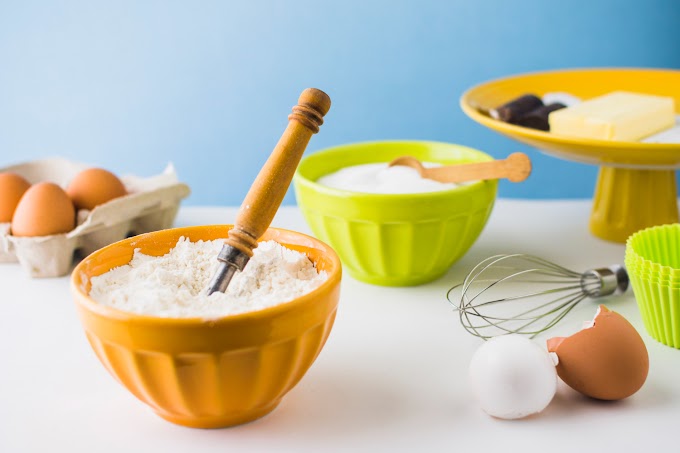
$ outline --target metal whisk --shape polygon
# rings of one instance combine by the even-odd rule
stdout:
[[[625,292],[629,285],[628,275],[624,267],[619,265],[576,272],[534,256],[522,254],[492,256],[479,263],[467,276],[464,281],[447,292],[447,300],[458,309],[462,326],[470,333],[485,340],[499,335],[520,334],[532,337],[551,328],[566,316],[578,303],[587,298],[597,298]]]

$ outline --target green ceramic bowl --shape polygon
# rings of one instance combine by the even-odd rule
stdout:
[[[470,248],[481,232],[492,210],[497,190],[497,180],[475,182],[446,191],[412,194],[373,194],[340,190],[320,185],[315,182],[319,177],[348,166],[389,161],[399,156],[410,155],[423,161],[449,164],[493,160],[491,156],[474,149],[458,145],[434,142],[412,141],[358,143],[340,146],[313,153],[302,160],[294,177],[294,186],[298,204],[315,235],[335,249],[348,272],[356,279],[369,283],[388,286],[405,286],[422,284],[438,278]]]

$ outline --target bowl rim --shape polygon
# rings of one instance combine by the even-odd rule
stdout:
[[[313,290],[294,299],[261,309],[217,317],[165,317],[129,312],[100,304],[90,297],[81,287],[84,281],[81,277],[85,273],[81,270],[89,260],[97,259],[97,256],[123,244],[150,238],[160,232],[171,232],[176,233],[207,228],[225,228],[227,232],[234,225],[228,224],[214,224],[210,225],[185,226],[155,231],[138,235],[115,242],[99,249],[87,256],[77,264],[70,276],[70,289],[77,306],[91,313],[114,321],[146,325],[171,325],[181,327],[191,327],[207,325],[214,326],[241,322],[272,317],[294,310],[304,305],[312,303],[319,293],[331,291],[333,287],[340,285],[342,274],[342,264],[335,250],[325,243],[309,235],[288,229],[270,227],[267,231],[275,231],[302,237],[311,242],[331,260],[335,270],[328,273],[328,277],[323,283]],[[189,237],[185,234],[179,234],[177,239],[182,236]]]
[[[655,268],[659,268],[660,271],[672,273],[677,273],[680,269],[679,267],[675,267],[667,264],[662,264],[657,257],[651,258],[643,254],[637,249],[636,244],[641,238],[650,235],[656,236],[656,233],[663,230],[671,230],[676,231],[680,229],[680,223],[672,223],[668,224],[664,224],[651,226],[637,231],[630,235],[626,241],[625,246],[625,258],[634,261],[642,262],[641,266],[651,266]],[[637,273],[636,269],[632,270]],[[642,267],[638,266],[638,270]]]
[[[428,192],[410,193],[381,193],[359,192],[325,186],[303,175],[300,168],[309,160],[324,154],[338,153],[343,149],[351,149],[374,145],[399,145],[408,144],[431,145],[453,147],[478,154],[488,158],[478,162],[492,161],[494,157],[484,151],[464,145],[452,143],[428,140],[370,140],[343,144],[321,149],[304,157],[300,163],[294,175],[294,182],[306,186],[315,191],[326,195],[347,198],[349,197],[362,200],[376,200],[380,199],[401,200],[411,200],[415,201],[442,197],[447,198],[454,194],[463,194],[479,191],[490,185],[497,186],[497,180],[479,180],[448,189]],[[385,161],[366,162],[369,163],[382,163]]]

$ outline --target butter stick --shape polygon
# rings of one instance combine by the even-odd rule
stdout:
[[[574,137],[607,140],[630,141],[637,141],[643,138],[673,126],[675,121],[674,98],[641,94],[622,91],[618,91],[594,98],[568,108],[558,110],[550,113],[549,122],[551,133]]]

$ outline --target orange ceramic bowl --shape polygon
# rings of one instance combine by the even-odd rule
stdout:
[[[129,238],[98,250],[79,263],[72,274],[71,288],[86,335],[97,356],[109,372],[139,399],[149,405],[160,416],[174,423],[190,427],[213,428],[230,426],[254,420],[272,411],[291,388],[301,379],[321,350],[332,328],[338,304],[341,275],[341,264],[335,252],[325,244],[301,233],[270,228],[261,240],[274,240],[287,247],[307,254],[319,269],[328,272],[328,279],[317,289],[292,301],[257,311],[208,320],[197,318],[163,318],[127,313],[97,303],[88,296],[91,278],[130,261],[136,248],[147,254],[157,256],[167,253],[182,235],[194,241],[225,238],[231,225],[178,228],[160,231]]]

